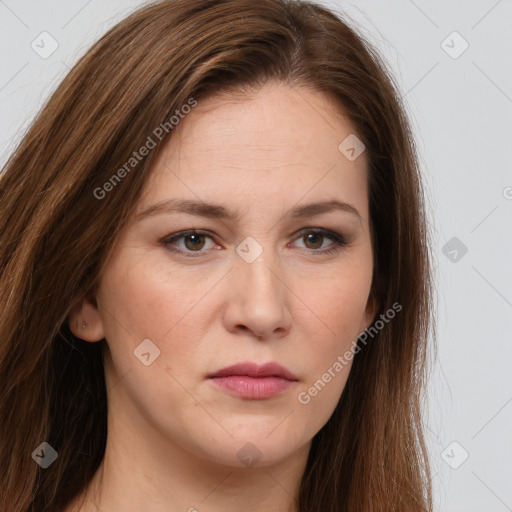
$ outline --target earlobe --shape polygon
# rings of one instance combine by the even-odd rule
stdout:
[[[68,320],[68,324],[71,331],[76,337],[89,342],[96,342],[102,340],[104,337],[104,332],[102,319],[99,313],[96,301],[92,298],[84,298],[74,306],[70,313]]]

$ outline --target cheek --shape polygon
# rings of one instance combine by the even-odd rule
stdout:
[[[355,266],[332,275],[329,279],[316,280],[314,288],[310,287],[307,296],[303,289],[300,296],[308,299],[304,301],[310,308],[312,313],[308,315],[309,320],[304,319],[303,327],[307,324],[307,337],[301,349],[301,359],[308,362],[307,382],[297,390],[297,403],[311,413],[311,421],[316,424],[329,418],[337,404],[347,381],[354,357],[353,351],[358,336],[361,332],[371,283],[371,274],[365,266]]]
[[[174,277],[171,269],[160,262],[145,261],[136,265],[126,259],[111,266],[103,281],[99,296],[105,333],[117,374],[122,374],[134,367],[138,369],[141,364],[134,353],[143,342],[159,354],[150,367],[168,368],[177,377],[188,374],[187,370],[197,359],[197,352],[206,327],[208,323],[205,308],[208,302],[202,300],[212,284],[208,282],[203,285],[198,286],[192,275],[179,274]],[[144,340],[150,339],[156,348]]]
[[[298,294],[311,311],[311,323],[316,323],[318,338],[325,340],[325,346],[341,347],[359,334],[363,328],[366,309],[371,286],[371,273],[366,267],[353,265],[343,268],[327,277],[309,282],[302,290],[298,290]]]
[[[173,297],[164,292],[164,286],[160,283],[147,279],[144,273],[126,272],[113,272],[105,283],[100,296],[106,337],[110,343],[121,344],[127,344],[127,339],[131,342],[141,339],[154,337],[160,339],[172,326],[174,316],[180,314],[175,306],[179,306],[178,294]]]
[[[121,259],[117,260],[111,265],[102,285],[101,296],[106,315],[104,320],[112,334],[120,330],[136,337],[149,337],[150,334],[158,339],[164,339],[166,333],[171,333],[174,327],[192,306],[196,295],[189,283],[189,289],[184,289],[184,283],[180,276],[176,276],[172,279],[172,272],[160,261],[146,257],[130,257],[126,255]]]
[[[194,336],[186,326],[190,326],[194,315],[188,314],[197,300],[194,293],[185,293],[179,279],[172,282],[163,278],[164,274],[147,265],[123,265],[111,266],[102,285],[99,296],[103,311],[102,317],[110,355],[106,360],[107,387],[122,396],[124,407],[136,406],[138,412],[156,424],[179,424],[179,411],[194,407],[194,401],[182,390],[196,363]],[[171,421],[168,414],[171,404],[175,413],[175,419]],[[115,384],[122,381],[121,386]]]

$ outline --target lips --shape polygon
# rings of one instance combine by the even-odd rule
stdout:
[[[291,371],[274,362],[263,365],[259,365],[249,362],[244,362],[227,367],[208,375],[209,380],[217,389],[243,399],[258,400],[268,399],[277,395],[281,395],[293,385],[298,379]]]
[[[210,378],[236,376],[245,376],[254,378],[277,377],[292,381],[297,381],[297,378],[291,371],[277,363],[273,362],[267,363],[263,365],[259,365],[249,362],[243,362],[222,369],[207,376]]]

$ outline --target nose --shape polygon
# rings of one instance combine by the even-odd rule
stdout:
[[[254,261],[249,263],[242,258],[236,258],[233,268],[229,274],[227,285],[227,300],[224,318],[225,327],[230,332],[246,332],[259,339],[266,340],[285,336],[291,330],[291,316],[289,306],[291,298],[291,293],[282,270],[270,253],[270,249],[266,250]]]

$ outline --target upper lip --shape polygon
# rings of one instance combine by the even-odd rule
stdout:
[[[209,378],[215,377],[236,376],[247,376],[256,378],[259,377],[272,377],[272,376],[284,378],[291,381],[298,381],[297,377],[289,370],[276,362],[271,362],[261,365],[250,362],[242,362],[224,368],[208,375]]]

